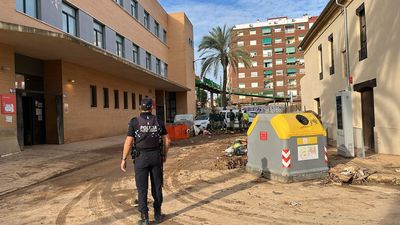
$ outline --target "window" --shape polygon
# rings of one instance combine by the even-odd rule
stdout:
[[[168,76],[168,64],[164,64],[164,76]]]
[[[282,30],[281,26],[277,26],[274,28],[274,32],[281,32]]]
[[[294,79],[289,79],[288,81],[288,85],[291,86],[296,86],[297,85],[297,81]]]
[[[276,70],[276,75],[279,76],[283,75],[284,74],[283,70]]]
[[[239,86],[240,89],[244,89],[245,88],[245,84],[244,83],[240,83]]]
[[[304,24],[300,24],[296,27],[298,27],[298,30],[305,30],[306,29]]]
[[[38,0],[17,0],[16,3],[16,8],[17,10],[35,18],[38,18],[37,1]]]
[[[128,109],[128,92],[124,92],[124,96],[123,94],[124,98],[124,109]]]
[[[276,95],[277,93],[277,97],[284,97],[284,92],[277,92]]]
[[[167,31],[165,30],[163,30],[163,38],[164,38],[163,40],[166,44],[167,40]]]
[[[156,36],[159,37],[160,35],[160,30],[159,32],[160,27],[159,23],[155,21],[154,30]]]
[[[251,77],[258,77],[258,72],[251,72]]]
[[[286,60],[286,64],[289,65],[295,65],[296,63],[296,58],[294,57],[288,57]]]
[[[365,9],[364,2],[356,11],[357,16],[359,17],[360,31],[360,47],[361,47],[359,51],[359,61],[363,61],[362,60],[367,58],[367,39],[366,20]]]
[[[288,96],[295,97],[297,97],[297,90],[289,90],[288,92]]]
[[[263,57],[272,57],[272,56],[273,52],[272,54],[272,49],[264,49],[263,52]]]
[[[281,43],[282,43],[282,38],[276,38],[275,41],[276,44]]]
[[[255,40],[251,40],[250,43],[251,46],[257,45],[257,41]]]
[[[295,42],[295,37],[286,37],[286,44],[294,44]]]
[[[334,64],[334,57],[333,40],[333,34],[331,34],[328,38],[328,40],[330,44],[330,50],[329,48],[330,54],[329,53],[330,59],[330,65],[329,69],[330,71],[330,75],[333,75],[335,73]]]
[[[290,76],[295,76],[297,72],[297,69],[295,68],[288,68],[287,71],[287,75]]]
[[[303,41],[304,37],[305,36],[301,35],[298,37],[298,41],[300,42]]]
[[[238,34],[238,36],[243,36],[244,34],[244,32],[243,31],[239,31]]]
[[[139,53],[139,47],[137,45],[133,44],[133,62],[137,64],[140,64],[139,58],[140,60]]]
[[[252,61],[252,65],[253,67],[257,67],[258,65],[257,61]]]
[[[144,11],[144,26],[148,29],[150,29],[150,16],[148,12],[146,11]]]
[[[104,48],[104,44],[103,39],[104,41],[104,25],[103,25],[96,21],[94,21],[94,45],[101,48]]]
[[[136,97],[135,93],[132,93],[131,96],[131,106],[134,111],[136,108]]]
[[[305,62],[304,58],[299,58],[298,61],[299,61],[299,65],[304,65],[305,63]]]
[[[262,28],[262,33],[263,35],[270,34],[271,34],[271,28],[267,27],[263,27],[265,28]]]
[[[246,65],[242,62],[239,62],[238,64],[238,68],[244,68],[245,66]]]
[[[295,54],[296,52],[296,51],[295,47],[287,47],[286,50],[286,54]]]
[[[251,85],[252,88],[258,88],[258,82],[252,82]]]
[[[319,65],[319,79],[322,80],[323,78],[323,60],[322,49],[322,45],[319,45],[318,48]]]
[[[139,106],[141,104],[142,100],[142,96],[143,95],[139,94]]]
[[[114,108],[117,109],[119,108],[119,91],[118,90],[114,90]]]
[[[103,104],[104,108],[109,108],[109,89],[107,88],[103,88]]]
[[[63,2],[62,5],[62,15],[63,27],[63,31],[72,35],[76,36],[76,10]]]
[[[251,51],[250,54],[251,57],[253,57],[257,56],[257,51]]]
[[[282,54],[283,52],[283,48],[275,48],[274,50],[276,54]]]
[[[243,47],[244,45],[244,41],[238,41],[237,44],[238,47]]]
[[[151,54],[148,52],[146,52],[146,69],[151,70],[152,69],[151,62]]]
[[[264,87],[267,89],[273,89],[274,86],[272,81],[265,81],[264,83]]]
[[[245,73],[239,73],[238,76],[238,78],[245,78]]]
[[[305,70],[306,69],[303,68],[299,69],[299,74],[305,74]]]
[[[156,61],[156,72],[157,74],[161,74],[161,63],[160,59],[157,58]]]
[[[294,33],[295,32],[295,28],[294,25],[286,25],[285,28],[285,33]]]
[[[121,35],[117,34],[116,35],[116,54],[120,57],[124,57],[124,39]]]
[[[278,87],[282,87],[284,84],[284,82],[282,81],[276,81],[276,86]]]
[[[271,45],[272,43],[272,38],[266,37],[265,39],[264,37],[262,41],[263,45]]]
[[[97,107],[97,90],[96,86],[92,85],[90,85],[91,102],[91,107]]]
[[[271,70],[265,70],[264,73],[264,77],[267,78],[272,78],[273,71]]]
[[[273,66],[272,59],[267,59],[265,60],[264,61],[264,67],[267,68],[272,68]]]
[[[257,33],[256,30],[257,29],[251,29],[249,33],[251,35],[255,35]]]
[[[283,60],[281,59],[276,59],[276,60],[275,64],[278,65],[282,65],[283,64]]]
[[[116,3],[122,6],[123,6],[123,0],[114,0]]]
[[[136,18],[138,18],[138,4],[136,0],[131,0],[131,15]]]

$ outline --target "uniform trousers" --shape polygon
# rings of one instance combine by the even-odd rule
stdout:
[[[138,209],[140,213],[147,213],[149,210],[147,204],[148,182],[148,178],[150,174],[151,187],[151,191],[154,201],[153,206],[155,210],[161,210],[161,206],[163,201],[162,189],[163,181],[162,160],[160,150],[156,149],[157,150],[152,150],[140,151],[139,156],[135,157],[135,162],[134,166],[135,170],[135,178],[138,195]]]

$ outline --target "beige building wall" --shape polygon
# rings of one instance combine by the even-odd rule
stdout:
[[[186,93],[177,93],[177,114],[186,113],[195,114],[196,110],[195,93],[195,77],[193,65],[194,61],[194,51],[192,47],[189,43],[189,39],[193,40],[193,26],[184,13],[172,13],[174,14],[169,14],[168,21],[169,32],[167,37],[170,48],[169,55],[169,69],[168,78],[175,81],[180,84],[186,86],[192,90]]]
[[[64,134],[66,143],[96,138],[111,136],[126,133],[130,119],[139,115],[139,95],[148,96],[155,99],[155,90],[153,88],[138,84],[134,82],[120,78],[116,78],[111,75],[63,61],[62,64],[62,80],[64,92]],[[97,90],[97,107],[91,107],[90,85],[95,85]],[[103,99],[103,88],[109,88],[109,108],[104,108]],[[119,90],[119,109],[114,108],[114,90]],[[124,91],[128,92],[128,109],[124,109],[124,100],[123,95]],[[131,93],[135,93],[136,97],[136,110],[132,109],[131,100],[132,102]],[[75,83],[71,83],[70,80],[75,80]],[[98,129],[93,129],[94,126]]]
[[[400,18],[398,11],[400,2],[396,0],[375,1],[371,0],[354,0],[348,2],[349,37],[350,53],[350,67],[353,84],[358,84],[369,80],[376,79],[377,87],[373,89],[374,95],[375,129],[375,150],[380,153],[393,154],[400,154],[400,150],[395,147],[400,145],[400,88],[400,78],[397,73],[400,69],[400,31],[396,25]],[[343,33],[344,20],[336,6],[320,17],[328,18],[312,37],[305,47],[306,76],[301,80],[303,105],[304,109],[317,111],[315,98],[321,98],[321,112],[322,120],[327,127],[330,138],[336,140],[336,108],[335,97],[338,92],[346,89],[344,47]],[[367,41],[368,57],[359,62],[360,37],[359,18],[356,14],[356,9],[363,3],[365,4],[367,35]],[[361,94],[353,91],[353,123],[356,147],[360,147],[361,143],[362,125]],[[335,75],[329,75],[330,59],[328,37],[333,33],[334,43]],[[319,81],[319,62],[318,47],[322,43],[323,53],[323,63],[324,79]]]
[[[9,90],[15,86],[15,74],[14,51],[12,47],[4,45],[0,43],[0,95],[5,94],[9,94]],[[16,133],[17,123],[16,118],[16,114],[12,115],[4,115],[0,113],[0,153],[3,154],[11,153],[20,150],[16,138],[15,139]],[[11,117],[13,122],[6,122],[6,117]]]

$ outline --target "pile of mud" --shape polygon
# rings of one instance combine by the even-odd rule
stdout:
[[[214,168],[220,170],[225,170],[239,168],[245,168],[248,159],[246,155],[242,156],[230,156],[232,157],[226,156],[222,156],[217,158],[214,164]]]

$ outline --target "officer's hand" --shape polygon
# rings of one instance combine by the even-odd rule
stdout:
[[[121,160],[121,162],[120,169],[124,172],[126,172],[126,160]]]

